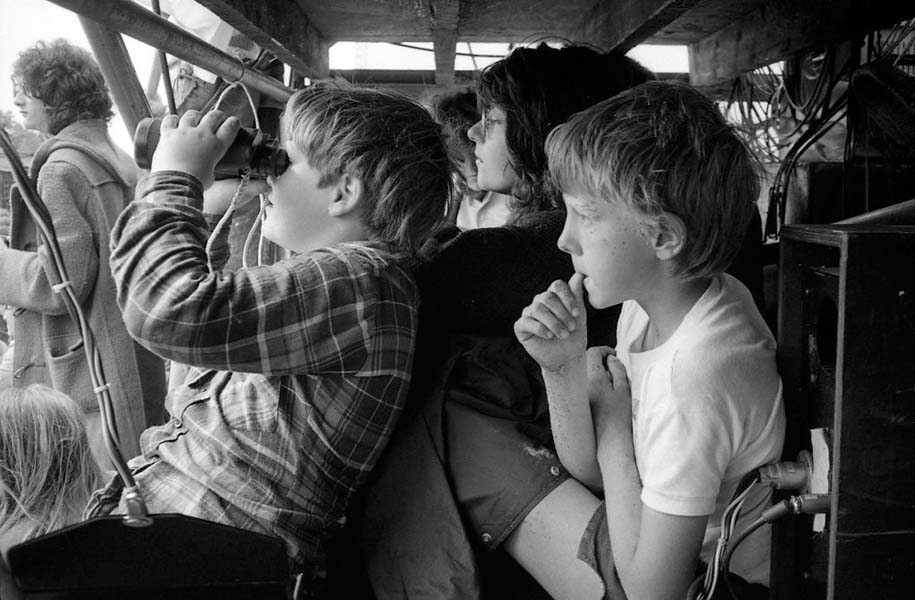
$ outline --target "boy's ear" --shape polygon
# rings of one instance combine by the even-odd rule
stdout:
[[[343,217],[353,212],[359,204],[363,193],[363,184],[360,178],[345,173],[340,176],[336,184],[334,197],[328,207],[330,216],[338,218]]]
[[[682,219],[675,215],[666,212],[661,222],[652,228],[652,244],[657,258],[661,260],[670,260],[674,258],[682,251],[687,239],[687,229]]]

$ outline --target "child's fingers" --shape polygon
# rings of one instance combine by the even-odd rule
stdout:
[[[218,132],[219,128],[228,121],[226,113],[220,110],[216,109],[207,112],[200,117],[198,127],[204,128],[209,131]]]
[[[562,338],[568,337],[569,333],[575,330],[575,319],[562,298],[551,290],[549,290],[536,296],[534,301],[526,310],[529,315],[538,320],[544,325],[556,336]]]
[[[553,334],[548,328],[535,318],[522,311],[522,316],[514,323],[514,332],[519,341],[524,342],[532,338],[537,337],[543,339],[553,339]]]
[[[629,388],[628,376],[625,368],[621,361],[613,354],[607,353],[604,357],[604,364],[613,382],[614,390],[627,389]]]
[[[606,369],[605,364],[606,357],[615,355],[614,349],[608,346],[595,346],[588,348],[587,352],[589,361],[589,364],[594,364],[602,369]]]
[[[607,354],[608,347],[604,346],[596,346],[596,347],[587,348],[586,357],[589,375],[590,374],[603,372],[609,376],[605,364],[605,358]]]
[[[576,271],[570,279],[568,285],[571,292],[575,300],[574,308],[575,306],[574,314],[578,317],[578,312],[584,309],[584,284],[583,286],[584,275]]]
[[[161,119],[160,126],[160,133],[164,131],[173,129],[177,128],[179,120],[178,116],[173,114],[168,114]]]
[[[565,281],[559,280],[555,280],[546,291],[553,294],[561,301],[564,311],[570,317],[569,324],[571,330],[575,330],[575,318],[580,314],[579,303],[569,286]]]
[[[613,381],[611,372],[606,368],[606,358],[611,355],[613,349],[607,346],[596,346],[587,348],[586,357],[589,379],[600,376],[602,379],[606,379],[612,386]]]
[[[201,117],[199,111],[195,110],[187,110],[179,119],[179,126],[192,127],[196,126],[199,122]]]
[[[236,116],[231,116],[223,120],[216,131],[216,137],[224,143],[229,144],[234,140],[238,133],[240,126],[240,121]]]

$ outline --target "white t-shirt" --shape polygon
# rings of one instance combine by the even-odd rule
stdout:
[[[686,516],[710,515],[700,557],[707,563],[711,560],[720,531],[721,517],[742,477],[754,469],[780,459],[785,428],[781,381],[776,369],[774,338],[759,313],[748,290],[736,279],[726,274],[715,277],[672,336],[661,346],[642,352],[642,342],[649,318],[636,301],[625,301],[618,324],[617,355],[627,369],[632,391],[634,450],[643,488],[641,499],[646,506],[663,513]],[[763,527],[740,544],[731,561],[731,571],[752,582],[768,584],[770,531]],[[757,486],[745,502],[734,533],[751,524],[770,503],[771,490]]]
[[[462,198],[456,221],[457,227],[463,231],[486,227],[500,227],[506,225],[511,213],[508,203],[511,197],[507,195],[489,191],[479,201],[469,197]]]

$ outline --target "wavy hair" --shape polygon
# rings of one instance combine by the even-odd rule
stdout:
[[[616,52],[605,53],[582,45],[568,45],[556,49],[542,42],[537,47],[518,47],[506,57],[486,67],[479,76],[476,87],[482,109],[500,106],[506,113],[506,139],[512,165],[519,177],[513,189],[515,218],[559,206],[558,195],[548,186],[547,161],[543,146],[548,133],[575,113],[631,87],[655,78],[654,74],[631,58]]]
[[[0,532],[25,521],[34,524],[25,538],[38,536],[78,520],[93,491],[102,485],[102,474],[93,458],[79,408],[69,396],[43,385],[37,384],[25,388],[0,391]]]
[[[113,117],[112,104],[101,70],[89,52],[62,39],[49,42],[39,41],[34,45],[20,52],[13,66],[12,79],[14,86],[21,88],[26,95],[42,101],[47,106],[50,132],[53,136],[67,126],[79,120],[90,119],[103,119],[107,121]]]
[[[327,185],[344,173],[360,178],[363,184],[363,196],[360,200],[360,216],[371,238],[389,243],[407,258],[421,255],[421,246],[445,220],[451,186],[450,160],[440,126],[423,106],[402,95],[329,81],[297,91],[288,101],[284,118],[285,133],[308,158],[311,165],[321,173],[320,185]]]
[[[644,84],[602,102],[576,115],[549,135],[546,146],[551,175],[560,190],[612,202],[626,202],[662,228],[667,215],[675,215],[685,223],[687,234],[683,249],[675,259],[675,273],[686,279],[701,278],[723,272],[737,255],[753,214],[760,189],[760,166],[747,146],[711,100],[683,82],[655,82]]]
[[[458,192],[464,193],[467,184],[463,180],[463,176],[458,166],[463,162],[474,166],[474,145],[466,133],[481,118],[478,110],[476,93],[471,90],[458,90],[438,95],[433,98],[432,107],[433,118],[442,126],[445,139],[454,168],[454,175],[460,183]]]

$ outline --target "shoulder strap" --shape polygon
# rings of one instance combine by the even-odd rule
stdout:
[[[37,189],[37,184],[38,174],[41,168],[55,151],[61,149],[70,149],[75,150],[84,154],[90,158],[114,177],[126,185],[126,183],[123,178],[100,152],[91,147],[66,140],[61,140],[48,145],[46,149],[41,147],[33,159],[30,169],[30,177]]]

